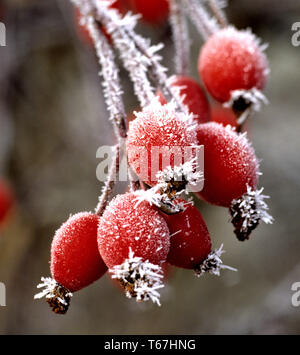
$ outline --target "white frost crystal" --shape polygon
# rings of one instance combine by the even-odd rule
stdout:
[[[217,249],[211,252],[208,256],[206,260],[195,270],[198,277],[202,276],[203,274],[207,272],[214,275],[219,276],[220,276],[220,271],[223,269],[227,269],[232,271],[236,271],[238,270],[234,268],[223,264],[223,262],[221,259],[221,255],[226,252],[223,249],[223,244],[222,244],[219,249]]]
[[[37,288],[44,288],[44,290],[34,296],[34,299],[40,299],[45,297],[47,301],[55,313],[65,314],[69,308],[70,300],[73,295],[69,290],[57,282],[53,279],[49,277],[42,277],[41,279],[42,283],[38,284]]]
[[[186,182],[190,184],[195,185],[204,178],[203,172],[198,171],[196,163],[196,158],[194,158],[189,161],[173,168],[170,166],[166,167],[164,170],[157,173],[158,184],[163,191],[168,188],[168,182],[173,181],[179,181]]]
[[[153,264],[148,261],[144,261],[141,257],[134,256],[134,252],[129,247],[129,257],[121,265],[117,265],[108,271],[112,274],[112,278],[120,280],[124,285],[126,292],[126,296],[129,298],[136,297],[136,301],[146,301],[150,300],[160,306],[160,293],[156,290],[163,288],[164,286],[162,282],[163,276],[162,268],[158,265]]]
[[[262,194],[264,189],[262,188],[259,190],[254,190],[247,184],[247,191],[244,195],[237,199],[233,200],[230,209],[231,214],[232,218],[232,222],[236,228],[235,232],[239,240],[243,240],[248,239],[251,232],[258,225],[260,221],[262,221],[267,224],[272,224],[274,220],[272,216],[268,212],[269,208],[264,200],[270,197]]]

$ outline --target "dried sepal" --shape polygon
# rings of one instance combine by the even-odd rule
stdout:
[[[42,283],[38,284],[37,288],[44,288],[44,290],[34,296],[34,299],[40,299],[44,297],[46,298],[46,300],[54,313],[61,314],[66,314],[68,310],[70,303],[71,299],[73,295],[67,288],[57,282],[53,279],[49,277],[42,277],[41,279]]]
[[[247,90],[242,89],[240,90],[235,90],[231,92],[231,96],[229,101],[223,104],[223,107],[230,108],[234,111],[238,118],[238,123],[241,124],[245,121],[245,116],[247,116],[253,111],[260,111],[262,104],[268,104],[268,101],[264,94],[261,91],[254,87],[253,89]]]
[[[151,205],[158,207],[161,211],[169,215],[180,213],[185,209],[183,203],[174,202],[178,197],[184,193],[188,193],[187,188],[188,184],[194,185],[203,179],[203,174],[201,171],[197,171],[196,164],[196,159],[192,159],[188,162],[174,167],[169,166],[162,171],[158,172],[156,176],[158,181],[154,187],[146,190],[139,190],[135,191],[137,205],[146,200]]]
[[[128,298],[136,298],[136,302],[146,301],[150,300],[160,306],[160,295],[158,290],[164,287],[162,282],[163,276],[162,268],[158,265],[152,264],[148,260],[144,261],[141,257],[134,256],[134,253],[130,247],[128,258],[121,265],[117,265],[108,270],[112,275],[111,277],[118,280],[124,289],[125,293]]]
[[[244,195],[237,199],[233,200],[229,210],[231,215],[231,221],[235,228],[234,232],[239,240],[242,241],[248,240],[251,233],[258,225],[262,221],[267,224],[273,224],[273,217],[267,212],[269,208],[264,199],[268,198],[270,197],[262,194],[263,188],[259,190],[255,190],[248,186],[247,187],[247,191]]]
[[[221,276],[220,275],[221,270],[226,269],[233,271],[237,271],[238,270],[234,268],[223,264],[223,262],[221,258],[221,255],[226,252],[223,249],[223,244],[222,244],[219,249],[213,250],[203,262],[194,269],[196,275],[199,277],[205,274],[205,273],[209,273],[217,276]]]
[[[164,170],[157,173],[158,185],[160,189],[161,194],[167,194],[168,198],[172,200],[176,198],[184,192],[188,192],[187,189],[188,184],[195,185],[204,179],[203,172],[199,171],[198,172],[196,158],[194,158],[189,161],[178,166],[171,167],[171,166],[166,167]]]

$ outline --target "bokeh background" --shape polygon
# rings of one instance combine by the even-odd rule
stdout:
[[[13,212],[0,231],[0,280],[7,286],[7,307],[0,307],[0,334],[255,334],[300,334],[300,307],[296,308],[291,305],[291,285],[300,279],[300,226],[299,222],[300,148],[300,47],[294,47],[291,42],[293,22],[300,21],[300,5],[298,0],[231,0],[226,11],[230,20],[239,28],[251,27],[270,46],[267,51],[272,73],[265,92],[271,103],[248,122],[247,127],[258,156],[262,159],[261,185],[265,187],[265,193],[271,195],[269,203],[275,222],[272,226],[261,225],[253,234],[249,242],[240,243],[234,237],[227,210],[199,203],[216,247],[223,243],[227,252],[224,256],[225,263],[237,267],[239,273],[225,272],[220,278],[208,275],[198,280],[190,271],[176,269],[171,273],[167,288],[162,292],[162,308],[128,300],[106,276],[74,296],[68,315],[62,316],[54,315],[45,302],[32,300],[40,277],[49,275],[49,250],[54,231],[74,212],[94,209],[102,185],[96,178],[96,150],[100,145],[113,144],[114,138],[102,94],[97,62],[93,50],[82,41],[74,24],[74,11],[67,0],[0,0],[1,5],[5,5],[4,21],[7,28],[7,47],[0,47],[0,175],[9,181],[15,194],[16,202]],[[164,63],[172,74],[174,51],[168,24],[156,28],[141,24],[137,29],[155,42],[164,41]],[[197,79],[196,63],[202,40],[191,25],[192,42],[191,69],[193,76]],[[129,113],[137,106],[126,72],[122,70],[126,107]],[[122,185],[115,192],[122,192],[126,186]]]

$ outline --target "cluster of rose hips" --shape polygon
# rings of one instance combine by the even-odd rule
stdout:
[[[194,156],[190,160],[182,159],[179,164],[172,158],[168,167],[164,167],[161,162],[150,162],[153,148],[175,147],[183,150],[187,147],[204,146],[204,189],[195,194],[206,202],[229,209],[237,238],[243,242],[261,221],[271,223],[272,219],[268,214],[262,189],[258,190],[259,163],[254,151],[245,134],[238,132],[246,115],[264,98],[261,92],[265,85],[268,69],[267,60],[256,37],[248,31],[240,31],[231,26],[227,26],[212,34],[201,49],[198,68],[200,76],[209,94],[221,104],[226,104],[228,108],[211,109],[204,89],[191,77],[179,75],[172,77],[167,85],[178,95],[187,112],[178,112],[173,102],[169,102],[159,90],[154,99],[135,114],[135,119],[129,123],[126,141],[126,151],[129,164],[139,179],[139,187],[112,199],[102,214],[83,212],[70,217],[55,234],[51,249],[51,278],[44,278],[39,287],[46,287],[36,298],[45,297],[55,313],[63,314],[67,311],[72,293],[79,290],[97,280],[108,271],[113,279],[117,279],[128,297],[134,297],[139,301],[151,300],[160,305],[158,291],[163,285],[162,266],[168,263],[177,267],[194,270],[198,276],[206,272],[219,275],[222,268],[233,269],[221,263],[222,248],[213,251],[211,238],[205,222],[199,211],[189,200],[182,199],[181,195],[187,191],[187,186],[203,177],[196,169]],[[134,6],[149,21],[155,22],[168,14],[169,8],[166,0],[146,1],[132,1],[125,6]],[[147,154],[144,160],[140,153],[141,146]],[[115,5],[120,10],[123,3],[119,0]],[[157,5],[162,11],[153,9]]]

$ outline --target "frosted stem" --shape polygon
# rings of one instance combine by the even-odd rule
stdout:
[[[154,97],[153,89],[147,75],[149,60],[136,50],[135,45],[130,41],[126,35],[126,29],[130,29],[136,25],[137,16],[126,15],[123,19],[117,11],[110,9],[108,9],[106,5],[96,0],[90,0],[90,2],[95,8],[97,19],[106,28],[107,32],[111,35],[114,46],[118,49],[120,57],[123,62],[125,68],[128,72],[131,79],[134,85],[134,89],[142,107],[148,105]]]
[[[210,17],[208,13],[202,4],[195,0],[183,0],[184,2],[184,8],[188,15],[191,19],[197,29],[202,36],[205,41],[220,28],[218,24],[214,18]]]
[[[184,12],[183,12],[181,0],[171,0],[170,3],[171,8],[170,21],[172,29],[173,39],[174,44],[175,48],[175,70],[177,74],[182,75],[187,75],[189,71],[190,41],[189,37],[187,21]]]
[[[211,10],[217,20],[221,26],[222,27],[224,28],[228,26],[228,21],[226,16],[222,8],[225,7],[220,0],[208,0],[208,3]]]
[[[86,18],[87,22],[87,27],[94,42],[97,54],[102,70],[101,74],[103,77],[103,82],[104,94],[109,112],[110,112],[110,118],[113,122],[116,130],[117,137],[126,138],[126,115],[122,97],[123,93],[120,82],[118,66],[116,66],[114,54],[105,36],[96,24],[95,20],[91,15]]]
[[[118,144],[115,148],[115,155],[112,164],[110,168],[109,174],[102,191],[101,197],[99,198],[99,202],[96,208],[95,213],[100,216],[102,215],[107,205],[109,197],[115,185],[116,179],[116,175],[118,174],[119,168],[119,161],[120,147]]]

